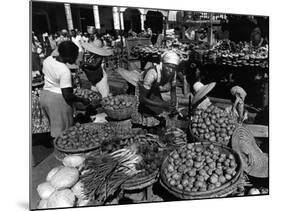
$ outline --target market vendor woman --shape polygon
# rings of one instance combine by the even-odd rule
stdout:
[[[82,63],[82,69],[85,73],[88,79],[91,83],[92,85],[91,89],[98,92],[102,95],[103,99],[109,95],[109,87],[107,75],[104,69],[103,60],[104,62],[104,57],[108,56],[113,55],[113,51],[110,49],[106,47],[104,47],[101,41],[102,40],[96,40],[90,43],[83,43],[82,46],[87,52],[87,54],[84,54],[84,60]]]
[[[139,109],[140,113],[149,115],[156,116],[166,111],[168,112],[175,111],[176,101],[176,71],[178,64],[179,66],[180,58],[176,53],[172,51],[168,51],[163,54],[160,64],[148,70],[144,71],[138,84],[139,86],[139,96],[140,104]],[[160,92],[170,91],[171,97],[171,102],[164,101]]]
[[[40,94],[40,103],[44,111],[49,119],[51,128],[51,136],[54,138],[60,135],[66,129],[73,125],[73,111],[72,106],[73,102],[81,102],[86,105],[90,104],[88,99],[78,97],[73,94],[72,82],[71,77],[71,73],[69,69],[65,64],[72,64],[76,61],[78,54],[78,48],[73,42],[69,41],[63,41],[58,47],[58,51],[59,55],[55,59],[52,55],[46,58],[43,63],[43,69],[45,84],[43,89]]]

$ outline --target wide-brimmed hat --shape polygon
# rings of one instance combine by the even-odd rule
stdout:
[[[208,83],[210,84],[205,85],[200,82],[196,82],[193,86],[193,88],[195,91],[195,95],[192,100],[192,103],[193,105],[200,101],[203,97],[207,95],[215,86],[216,84],[216,82]]]
[[[264,153],[262,151],[258,146],[256,143],[255,139],[251,132],[247,127],[240,125],[235,129],[235,130],[232,136],[232,147],[240,156],[242,160],[242,163],[244,171],[248,174],[254,177],[264,178],[268,177],[268,156]]]
[[[109,47],[104,47],[101,41],[99,40],[95,40],[94,42],[88,43],[82,43],[82,47],[88,51],[95,54],[102,56],[109,56],[113,54],[113,53],[112,49],[107,48]]]

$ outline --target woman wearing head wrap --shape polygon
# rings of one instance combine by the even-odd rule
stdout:
[[[139,93],[140,107],[139,105],[140,112],[146,114],[154,116],[158,115],[166,111],[175,111],[176,101],[176,70],[178,66],[180,61],[180,57],[176,53],[172,51],[167,51],[169,52],[164,53],[161,60],[160,64],[146,71],[144,71],[138,84],[139,88]],[[171,102],[164,101],[161,95],[161,92],[170,91],[171,95]]]

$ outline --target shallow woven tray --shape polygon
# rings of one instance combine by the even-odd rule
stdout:
[[[219,151],[228,154],[233,154],[238,165],[236,168],[237,173],[236,174],[232,179],[218,188],[211,190],[199,192],[188,192],[184,190],[180,190],[176,188],[171,186],[168,182],[166,177],[165,176],[164,170],[168,164],[168,159],[174,151],[170,153],[170,154],[164,161],[162,165],[160,175],[161,179],[160,183],[162,184],[165,189],[173,195],[181,199],[193,199],[208,198],[223,197],[230,194],[231,193],[236,190],[238,184],[240,184],[240,179],[243,171],[241,158],[240,157],[236,152],[229,148],[221,144],[202,142],[204,143],[193,143],[196,145],[202,145],[206,147],[212,144],[217,147],[218,147]]]
[[[82,153],[91,151],[96,149],[100,147],[101,144],[98,145],[93,147],[81,149],[73,150],[69,150],[63,149],[59,147],[58,148],[57,142],[59,137],[57,137],[56,139],[55,137],[54,144],[54,148],[61,152],[68,153]],[[92,130],[100,130],[104,127],[105,123],[85,123],[87,124],[82,124],[86,127]]]

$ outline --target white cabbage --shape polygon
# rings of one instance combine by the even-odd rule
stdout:
[[[69,207],[73,207],[75,203],[75,196],[71,190],[69,189],[64,189],[62,190],[56,191],[52,194],[48,200],[47,205],[48,208],[58,208]]]
[[[39,184],[37,187],[37,191],[41,199],[48,199],[51,195],[52,193],[53,195],[53,191],[54,193],[56,189],[49,183],[51,182],[46,182]]]
[[[63,161],[64,166],[71,167],[79,168],[79,166],[80,166],[84,163],[85,159],[84,157],[77,155],[68,155],[70,156],[66,156],[63,160],[62,163]]]
[[[46,180],[46,181],[50,181],[51,179],[63,166],[61,165],[62,166],[58,166],[54,168],[50,171],[49,172],[47,175]]]
[[[70,188],[78,181],[79,177],[79,171],[75,168],[67,167],[63,167],[52,177],[50,182],[54,188],[55,187],[58,190],[68,188]]]

